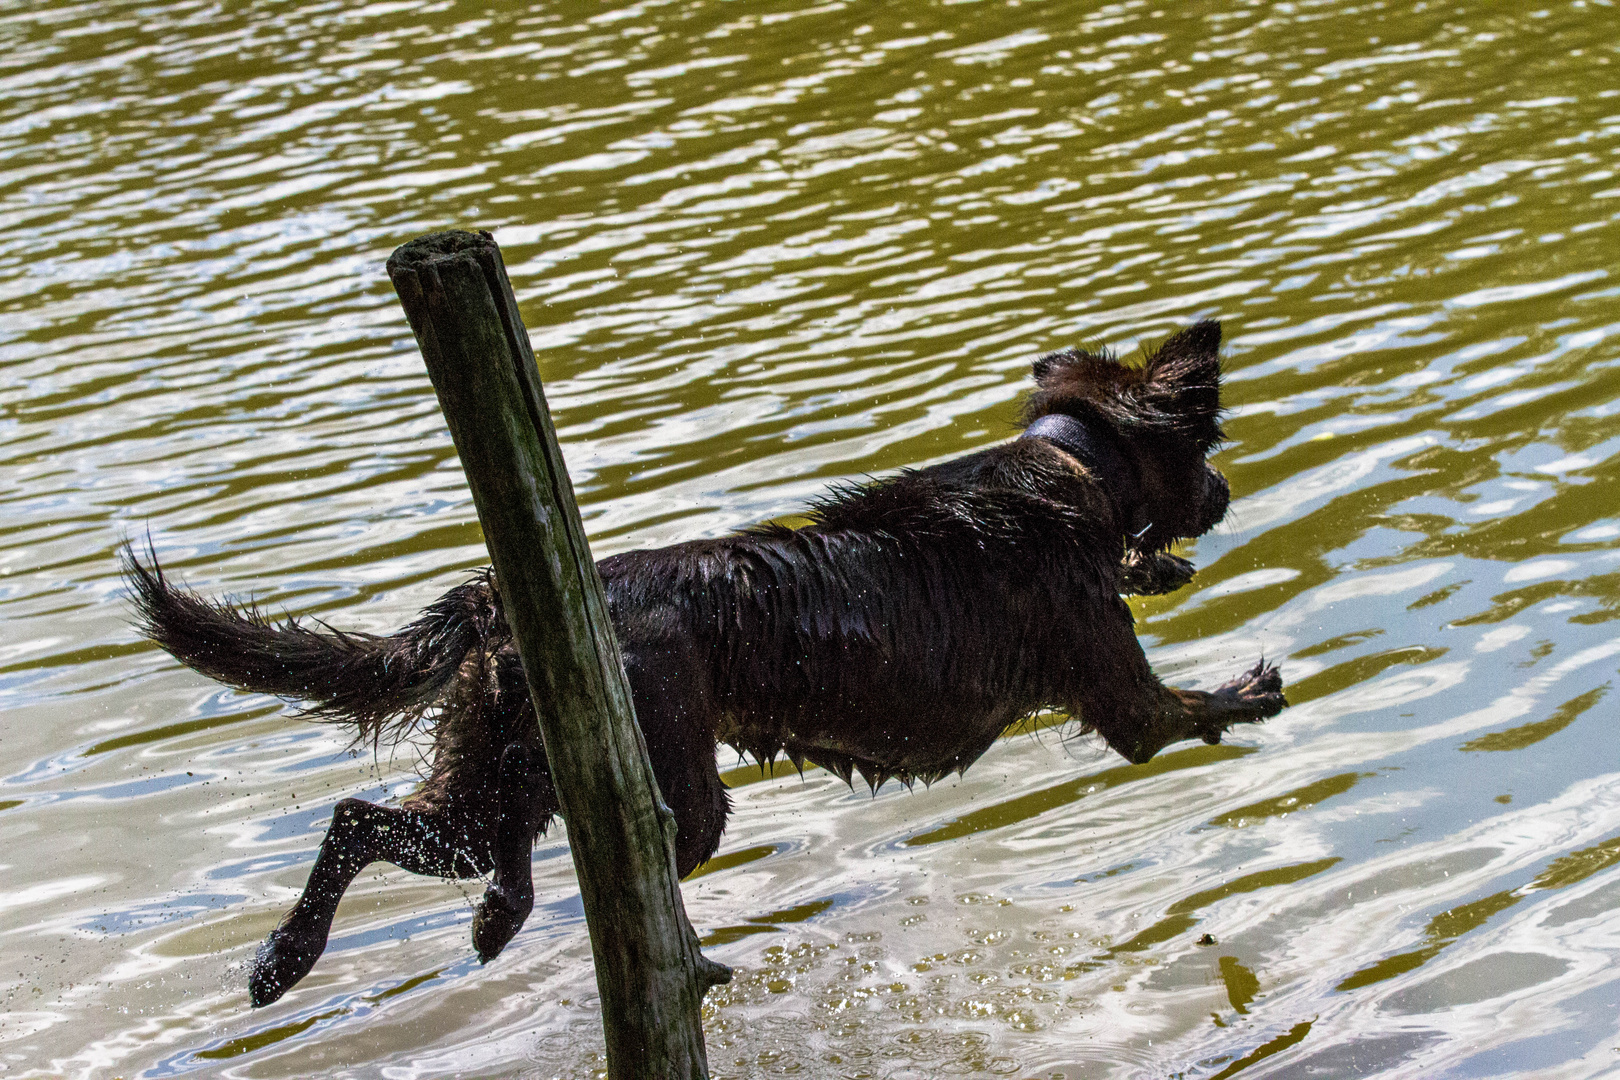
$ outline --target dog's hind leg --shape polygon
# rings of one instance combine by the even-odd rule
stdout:
[[[524,743],[515,741],[505,747],[500,765],[500,814],[493,851],[493,878],[475,913],[472,926],[472,941],[481,964],[496,958],[523,925],[532,910],[534,898],[531,862],[535,835],[554,810],[555,797],[550,786],[549,771],[539,768],[532,752]]]
[[[730,808],[730,799],[719,776],[714,747],[711,743],[694,747],[690,757],[679,760],[676,768],[658,771],[658,758],[654,758],[655,772],[661,791],[677,822],[675,849],[677,877],[684,878],[713,855],[718,847]]]
[[[460,878],[477,876],[491,869],[491,821],[486,823],[468,806],[460,812],[428,813],[404,807],[392,809],[349,797],[336,804],[333,820],[300,899],[258,950],[249,979],[250,999],[255,1008],[272,1003],[307,974],[326,947],[330,927],[340,899],[355,877],[373,861],[389,861],[416,874]]]
[[[717,770],[712,704],[705,694],[701,663],[692,652],[673,645],[660,648],[643,647],[625,650],[625,665],[634,696],[637,718],[660,793],[676,820],[675,856],[677,877],[683,878],[712,856],[718,846],[730,808],[729,796]]]

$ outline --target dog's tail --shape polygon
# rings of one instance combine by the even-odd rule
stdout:
[[[357,742],[399,737],[445,698],[469,653],[488,658],[509,634],[487,570],[443,596],[403,629],[387,637],[339,632],[323,625],[317,630],[292,617],[278,624],[250,605],[241,608],[202,597],[169,582],[149,547],[145,566],[127,544],[122,552],[123,569],[141,632],[188,666],[210,678],[241,690],[266,693],[306,703],[308,713],[317,718],[355,726]]]

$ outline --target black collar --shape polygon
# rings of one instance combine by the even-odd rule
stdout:
[[[1090,428],[1085,422],[1065,414],[1052,413],[1042,416],[1026,427],[1020,438],[1040,438],[1052,443],[1074,456],[1107,487],[1122,510],[1131,488],[1135,485],[1136,474],[1133,465],[1108,437]]]

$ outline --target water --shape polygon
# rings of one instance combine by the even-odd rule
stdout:
[[[1218,458],[1237,496],[1226,525],[1189,548],[1201,575],[1178,595],[1134,602],[1153,663],[1170,682],[1208,687],[1264,655],[1281,660],[1293,708],[1223,748],[1179,747],[1138,769],[1054,725],[1003,740],[959,782],[854,793],[825,773],[728,772],[738,807],[717,861],[684,888],[691,919],[738,980],[710,996],[706,1032],[715,1076],[1602,1076],[1620,1067],[1620,760],[1613,749],[1620,616],[1619,73],[1613,4],[1147,3],[624,3],[78,3],[38,0],[0,12],[0,499],[0,1073],[9,1076],[591,1076],[602,1064],[588,947],[562,837],[537,847],[538,910],[503,957],[481,970],[467,943],[471,900],[482,890],[372,868],[345,900],[326,957],[281,1003],[249,1011],[244,964],[301,885],[334,800],[407,792],[416,752],[349,757],[338,734],[206,683],[134,638],[121,606],[114,549],[149,532],[167,564],[194,585],[370,632],[394,628],[485,557],[465,484],[381,262],[404,239],[449,225],[493,228],[512,272],[597,554],[706,535],[793,511],[828,482],[939,459],[1007,437],[1032,356],[1080,340],[1130,350],[1204,314],[1224,319],[1232,443]]]

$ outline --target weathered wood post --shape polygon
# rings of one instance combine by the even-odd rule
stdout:
[[[489,233],[451,231],[415,238],[392,253],[386,268],[415,334],[472,491],[507,619],[519,648],[567,829],[589,928],[603,1015],[610,1077],[615,1080],[707,1077],[699,1007],[708,987],[730,979],[730,970],[704,958],[684,911],[673,855],[675,821],[659,794],[634,712],[622,659],[540,383],[531,347],[497,246]]]

